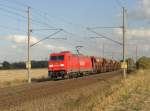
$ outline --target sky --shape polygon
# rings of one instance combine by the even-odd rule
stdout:
[[[56,39],[48,39],[39,43],[31,48],[31,56],[32,60],[46,60],[49,58],[49,54],[53,52],[58,52],[68,50],[76,54],[75,47],[79,45],[84,46],[80,50],[81,53],[85,55],[102,56],[103,48],[104,45],[104,54],[106,58],[122,59],[122,46],[106,39],[100,39],[102,38],[95,39],[91,39],[91,37],[97,37],[99,36],[87,30],[87,27],[93,28],[94,27],[122,27],[122,5],[126,8],[127,12],[126,17],[126,57],[131,57],[135,59],[135,50],[137,45],[138,51],[138,57],[150,55],[150,43],[149,45],[150,37],[150,30],[149,26],[150,22],[150,0],[37,0],[0,0],[0,11],[1,15],[0,28],[0,62],[5,61],[13,62],[20,61],[27,61],[27,7],[30,6],[31,24],[31,30],[32,28],[31,37],[31,45],[46,37],[58,31],[59,30],[49,30],[52,29],[62,29],[64,30],[51,37]],[[119,28],[99,28],[95,29],[91,29],[110,38],[117,41],[122,42],[122,30]],[[66,38],[66,40],[60,39],[58,38]],[[37,30],[39,29],[45,29],[43,30]]]

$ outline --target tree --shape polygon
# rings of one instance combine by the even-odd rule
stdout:
[[[5,60],[2,64],[2,68],[1,66],[0,69],[25,69],[26,67],[26,63],[24,62],[18,62],[10,63],[6,61]],[[39,61],[31,61],[32,67],[33,68],[47,68],[48,66],[48,61],[43,61],[45,60],[41,61],[43,60]]]
[[[11,68],[11,64],[9,62],[5,61],[2,63],[2,68],[5,69],[10,69]]]
[[[26,66],[25,62],[14,62],[16,63],[12,63],[12,68],[15,69],[25,69],[26,67]]]
[[[46,61],[31,61],[32,68],[47,68],[48,66],[48,62]]]
[[[139,58],[137,62],[137,68],[140,69],[140,68],[145,69],[150,69],[150,58],[148,57],[142,56],[144,57]]]

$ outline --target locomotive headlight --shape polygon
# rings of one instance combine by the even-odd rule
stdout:
[[[49,65],[49,67],[53,67],[53,65]]]
[[[61,67],[64,67],[64,64],[60,64]]]

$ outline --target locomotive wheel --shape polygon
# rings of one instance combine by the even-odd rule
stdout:
[[[72,79],[74,77],[71,75],[69,75],[69,79]]]
[[[80,77],[84,77],[82,76],[85,74],[81,73],[79,75]]]
[[[78,78],[80,74],[78,72],[76,75],[75,73],[75,78]]]
[[[61,79],[65,79],[65,75],[63,73],[61,77],[63,78]]]

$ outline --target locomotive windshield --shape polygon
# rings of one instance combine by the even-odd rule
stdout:
[[[60,55],[62,56],[51,56],[50,59],[52,61],[63,61],[64,59],[64,55]]]

